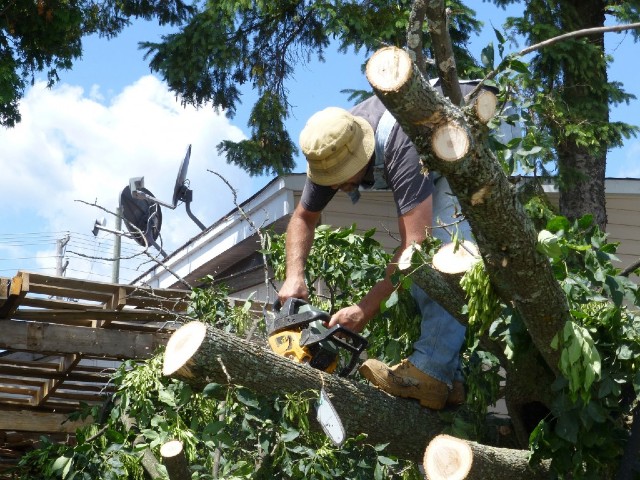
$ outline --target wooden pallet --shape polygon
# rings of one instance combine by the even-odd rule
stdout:
[[[15,452],[10,444],[2,442],[2,438],[21,438],[26,435],[73,433],[77,425],[65,421],[66,413],[77,410],[82,403],[99,404],[114,393],[109,381],[110,376],[124,359],[142,360],[148,358],[168,341],[171,331],[190,319],[187,312],[190,291],[174,289],[160,289],[88,281],[19,271],[13,278],[0,278],[0,468],[15,461]]]

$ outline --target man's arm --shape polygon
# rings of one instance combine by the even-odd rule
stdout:
[[[278,293],[279,300],[284,303],[285,300],[291,297],[308,299],[308,289],[305,280],[304,270],[306,261],[313,243],[315,232],[315,228],[320,218],[321,212],[313,212],[306,209],[299,203],[290,220],[287,228],[285,249],[286,253],[286,277],[284,282]]]
[[[399,230],[401,237],[401,245],[386,268],[385,278],[378,282],[373,287],[357,304],[345,308],[335,313],[330,321],[329,326],[340,324],[349,329],[356,332],[362,331],[367,323],[379,312],[381,303],[385,299],[393,292],[394,288],[391,277],[396,270],[399,258],[403,251],[413,243],[420,243],[426,238],[427,230],[431,227],[432,217],[432,204],[431,195],[414,208],[398,218]]]

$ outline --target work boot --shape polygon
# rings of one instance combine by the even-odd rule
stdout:
[[[449,390],[446,384],[417,369],[409,360],[403,360],[397,365],[390,367],[376,359],[369,359],[363,363],[359,370],[361,374],[375,386],[393,396],[417,399],[422,406],[436,410],[442,409],[447,402]]]
[[[465,400],[465,388],[463,382],[459,381],[453,381],[452,388],[449,392],[446,402],[447,406],[459,406],[463,404]]]

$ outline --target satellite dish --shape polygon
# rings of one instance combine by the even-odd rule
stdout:
[[[185,201],[184,197],[188,189],[185,184],[186,182],[186,178],[191,152],[191,145],[189,145],[185,157],[182,162],[179,169],[175,184],[172,202],[175,207],[179,201]]]
[[[177,207],[179,202],[184,202],[187,213],[192,220],[197,224],[200,229],[204,231],[206,228],[195,216],[191,211],[190,206],[193,196],[193,192],[188,186],[188,182],[186,178],[191,152],[191,145],[189,145],[187,152],[180,166],[174,186],[174,190],[173,194],[172,203],[163,202],[156,198],[144,188],[144,177],[135,177],[130,179],[130,188],[134,199],[146,200],[164,206],[173,210]]]
[[[92,230],[93,236],[97,236],[100,230],[103,230],[106,225],[106,219],[107,218],[103,217],[100,219],[96,219],[94,223],[94,227]]]
[[[162,222],[162,214],[160,205],[156,202],[152,201],[147,198],[134,197],[130,184],[122,190],[120,198],[120,205],[123,217],[127,228],[130,234],[129,237],[134,239],[138,244],[144,247],[151,245],[155,246],[166,258],[166,254],[156,241],[160,234]],[[143,193],[147,197],[153,198],[153,194],[144,187],[138,187],[136,191]]]

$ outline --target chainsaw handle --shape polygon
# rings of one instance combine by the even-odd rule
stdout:
[[[303,334],[300,345],[311,345],[329,339],[352,353],[350,361],[339,373],[339,376],[346,377],[354,368],[359,358],[359,355],[366,349],[368,342],[364,337],[338,324],[319,334]],[[339,333],[351,339],[351,343],[342,337],[338,336]]]

